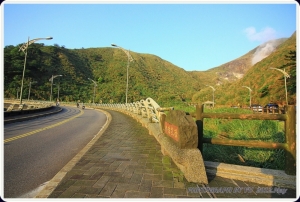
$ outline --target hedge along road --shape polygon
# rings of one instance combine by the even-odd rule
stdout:
[[[106,115],[97,110],[89,109],[81,110],[77,108],[69,107],[62,107],[63,109],[61,113],[26,121],[13,123],[4,125],[4,198],[30,198],[35,196],[36,192],[69,162],[80,150],[86,146],[101,129],[107,119]]]

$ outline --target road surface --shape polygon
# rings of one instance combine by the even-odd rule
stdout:
[[[34,197],[38,189],[50,180],[59,171],[99,132],[106,121],[106,116],[98,110],[88,109],[83,110],[75,107],[61,107],[64,109],[60,113],[31,120],[4,125],[4,198],[29,198]]]

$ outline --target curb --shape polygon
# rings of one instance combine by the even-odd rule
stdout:
[[[53,192],[60,182],[64,177],[76,164],[82,157],[94,144],[102,135],[106,130],[110,123],[112,119],[111,114],[106,111],[99,109],[95,109],[105,114],[107,118],[106,122],[102,128],[100,130],[88,144],[74,157],[51,179],[45,186],[34,198],[46,198]]]
[[[246,166],[235,165],[208,161],[204,161],[207,173],[218,176],[231,179],[246,181],[264,185],[269,186],[284,187],[289,188],[296,189],[296,177],[291,175],[287,175],[284,171],[280,170],[269,169],[261,168]]]

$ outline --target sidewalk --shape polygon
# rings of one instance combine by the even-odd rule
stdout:
[[[172,161],[169,157],[162,155],[160,145],[153,136],[149,135],[148,130],[132,118],[119,112],[107,110],[111,115],[112,119],[110,124],[103,134],[79,160],[75,165],[60,181],[58,185],[51,194],[50,192],[47,198],[154,198],[254,198],[296,198],[296,190],[274,187],[267,187],[263,185],[213,176],[208,176],[209,184],[205,185],[192,183],[187,182],[182,173]],[[37,198],[42,197],[38,195]]]

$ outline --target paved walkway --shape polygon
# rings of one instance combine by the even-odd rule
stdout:
[[[296,198],[296,190],[271,187],[266,187],[262,185],[212,176],[208,176],[209,184],[205,185],[192,183],[187,182],[182,173],[172,161],[169,157],[162,155],[159,144],[153,136],[149,135],[148,131],[132,118],[119,112],[112,111],[108,111],[112,116],[112,120],[106,131],[102,135],[95,143],[82,157],[70,171],[68,172],[48,198],[97,198],[101,197],[110,198],[193,198],[268,198],[272,197],[279,198]],[[274,191],[279,193],[269,193]]]

